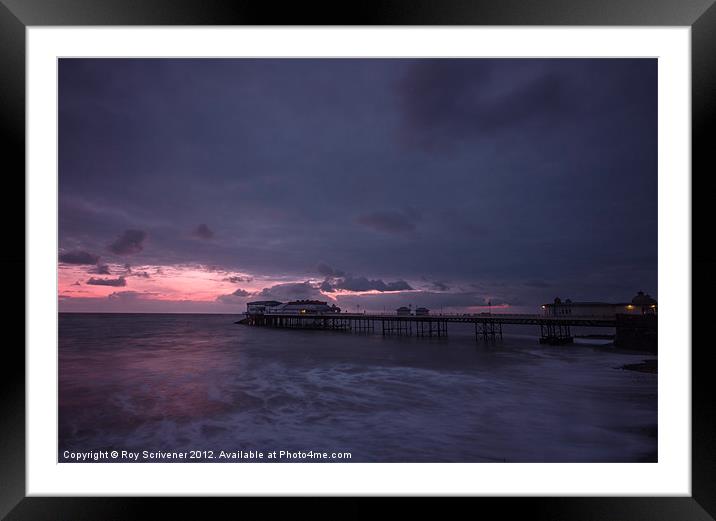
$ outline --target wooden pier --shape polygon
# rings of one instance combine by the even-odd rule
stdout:
[[[617,328],[617,318],[605,318],[553,317],[537,315],[493,314],[408,316],[395,315],[338,313],[334,314],[288,314],[270,313],[249,315],[238,323],[261,327],[305,329],[367,333],[381,332],[383,336],[448,337],[448,324],[454,323],[474,324],[476,340],[491,341],[502,338],[504,325],[538,326],[540,333],[539,342],[552,345],[567,344],[573,343],[572,327],[598,327]]]

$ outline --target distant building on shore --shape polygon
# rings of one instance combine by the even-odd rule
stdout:
[[[631,302],[615,303],[599,302],[574,302],[569,299],[562,301],[559,297],[555,298],[553,303],[548,303],[541,306],[543,316],[566,317],[613,317],[619,314],[630,314],[634,315],[653,314],[657,314],[657,301],[640,290],[637,295],[633,298]]]
[[[631,305],[634,310],[638,312],[639,311],[643,314],[656,314],[658,306],[657,305],[657,301],[648,294],[644,294],[644,292],[639,291],[637,295],[632,299]]]
[[[270,300],[268,301],[256,301],[247,303],[247,314],[264,314],[267,309],[273,308],[277,306],[282,305],[282,302]]]
[[[409,307],[403,306],[396,309],[396,312],[398,316],[408,316],[412,315],[411,310]]]
[[[329,306],[327,302],[315,300],[297,300],[275,306],[267,309],[265,313],[272,314],[276,313],[281,314],[329,314],[340,313],[341,309],[333,304]]]
[[[429,309],[424,307],[418,307],[417,309],[416,307],[415,314],[417,316],[428,316],[429,314]]]

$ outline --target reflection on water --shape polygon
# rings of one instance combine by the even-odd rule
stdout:
[[[502,344],[476,345],[471,328],[450,326],[450,339],[380,337],[334,332],[272,330],[236,325],[234,315],[159,315],[61,314],[59,320],[59,450],[68,450],[288,450],[351,451],[353,461],[473,461],[656,461],[657,375],[621,370],[623,364],[639,362],[646,356],[612,352],[587,346],[540,346],[524,327],[507,333]]]

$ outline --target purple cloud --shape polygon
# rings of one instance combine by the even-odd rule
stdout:
[[[90,265],[97,264],[99,260],[99,256],[90,253],[85,251],[77,250],[66,252],[59,254],[59,261],[66,264],[85,265]]]
[[[284,283],[275,285],[261,290],[256,296],[262,299],[272,299],[281,301],[303,299],[315,299],[324,300],[325,297],[317,286],[308,281],[301,283]]]
[[[193,236],[202,239],[206,240],[214,238],[214,233],[207,225],[202,223],[195,228],[193,232]]]
[[[128,229],[112,243],[108,246],[110,251],[118,255],[128,255],[138,253],[143,250],[143,243],[146,238],[146,232],[134,229]]]
[[[411,290],[413,289],[406,281],[402,280],[387,283],[380,279],[369,279],[365,277],[359,277],[347,276],[332,280],[327,279],[321,284],[320,288],[324,291],[331,292],[336,290],[359,291],[370,291],[372,290],[382,292]]]
[[[568,81],[553,68],[538,65],[535,60],[453,60],[435,59],[416,62],[408,69],[398,85],[400,94],[403,129],[410,140],[431,149],[459,140],[492,135],[498,130],[527,124],[536,119],[553,121],[557,116],[572,110]],[[503,88],[509,84],[511,88]]]
[[[233,283],[246,282],[251,282],[253,279],[250,277],[235,276],[232,276],[221,279],[224,281],[228,281]]]
[[[130,291],[120,291],[111,293],[107,298],[111,300],[129,301],[133,301],[143,299],[149,299],[153,296],[158,294],[154,292],[140,292],[134,291],[128,290]]]
[[[252,295],[250,292],[240,288],[239,288],[232,293],[225,295],[220,295],[216,300],[223,303],[230,304],[239,304],[244,303],[246,298]]]
[[[317,266],[317,272],[321,275],[325,277],[339,277],[344,275],[343,271],[336,269],[329,265],[321,261]]]
[[[107,275],[111,274],[109,268],[109,266],[105,264],[97,264],[97,266],[93,269],[88,272],[91,273]]]
[[[92,277],[85,284],[91,285],[106,286],[121,287],[126,286],[126,282],[125,277],[121,276],[116,279],[100,279]]]

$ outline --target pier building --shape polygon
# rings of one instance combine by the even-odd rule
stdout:
[[[614,303],[602,302],[574,302],[569,299],[563,301],[558,297],[551,303],[543,304],[541,307],[543,316],[558,317],[596,317],[613,318],[617,315],[623,314],[632,315],[657,314],[657,301],[640,290],[637,295],[629,302]]]
[[[297,314],[310,315],[331,314],[340,313],[341,309],[334,305],[328,305],[327,302],[315,300],[297,300],[271,307],[266,310],[266,314],[281,314],[286,315]]]
[[[264,314],[267,309],[282,305],[282,302],[270,300],[266,301],[256,301],[247,303],[247,314]]]

